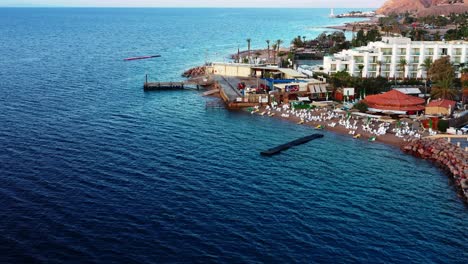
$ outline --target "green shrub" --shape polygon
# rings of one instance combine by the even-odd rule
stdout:
[[[446,132],[447,128],[449,128],[449,121],[447,120],[442,119],[438,121],[438,130],[442,132]]]
[[[363,113],[368,111],[368,105],[363,101],[361,101],[357,103],[353,106],[353,108],[358,110]]]

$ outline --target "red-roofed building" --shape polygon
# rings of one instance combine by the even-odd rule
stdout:
[[[424,104],[426,100],[413,96],[407,95],[397,90],[392,90],[383,94],[373,95],[368,96],[363,100],[369,105],[369,110],[379,112],[387,111],[404,114],[414,114],[421,111],[425,110]]]
[[[444,99],[438,99],[430,102],[426,107],[425,113],[429,115],[450,115],[453,111],[455,109],[456,103],[455,101]]]

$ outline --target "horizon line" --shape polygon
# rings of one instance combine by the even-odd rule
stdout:
[[[217,9],[226,8],[245,8],[268,9],[295,9],[299,8],[314,9],[369,9],[376,9],[380,7],[321,7],[299,6],[290,7],[272,6],[268,7],[260,6],[224,6],[226,7],[218,6],[182,6],[184,7],[176,6],[117,6],[71,6],[39,5],[40,6],[34,5],[6,6],[1,6],[0,4],[0,8],[163,8],[182,9],[186,9],[209,8]]]

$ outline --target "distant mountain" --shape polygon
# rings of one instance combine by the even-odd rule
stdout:
[[[446,15],[452,13],[461,13],[468,12],[468,0],[387,0],[381,8],[377,10],[377,13],[387,15],[394,13],[404,13],[408,12],[413,13],[419,16],[436,15]]]

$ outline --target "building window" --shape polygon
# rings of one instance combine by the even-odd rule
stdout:
[[[385,55],[392,55],[392,49],[386,48],[385,48],[381,49],[381,50],[384,56]]]

